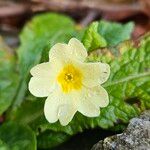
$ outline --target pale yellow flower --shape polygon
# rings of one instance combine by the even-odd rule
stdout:
[[[87,52],[85,48],[81,42],[74,38],[72,38],[68,44],[64,44],[58,43],[54,45],[51,49],[49,53],[49,62],[44,63],[37,65],[31,69],[31,73],[33,77],[31,79],[29,83],[29,89],[32,94],[38,97],[47,97],[44,108],[45,118],[51,123],[55,123],[58,119],[62,125],[66,125],[70,122],[77,111],[78,111],[84,115],[90,117],[95,117],[100,115],[100,107],[105,107],[108,105],[109,101],[108,93],[100,84],[104,83],[108,78],[110,73],[110,68],[108,64],[103,63],[99,62],[93,63],[86,63],[85,60],[87,56]]]

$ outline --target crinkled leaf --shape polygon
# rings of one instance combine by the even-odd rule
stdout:
[[[108,46],[112,46],[111,47],[116,45],[123,41],[130,39],[131,35],[132,32],[134,27],[134,23],[132,22],[127,23],[123,25],[119,23],[104,21],[100,21],[98,25],[98,32],[100,35],[104,37],[107,42]]]
[[[11,122],[3,124],[0,128],[0,147],[1,149],[4,148],[4,150],[36,150],[36,137],[33,131],[27,126],[23,125],[19,125],[18,123]]]
[[[67,42],[71,37],[76,35],[74,22],[68,17],[61,15],[52,13],[48,13],[46,14],[42,14],[35,17],[29,22],[27,24],[24,28],[20,36],[21,44],[18,50],[19,68],[21,78],[20,83],[20,87],[14,103],[14,105],[17,105],[21,103],[27,90],[27,84],[28,80],[29,72],[32,67],[40,62],[42,58],[40,57],[43,56],[45,60],[46,59],[44,54],[42,53],[48,53],[50,47],[56,43],[59,42]]]
[[[126,103],[131,104],[135,103],[135,107],[137,107],[143,110],[147,108],[150,108],[150,68],[149,64],[150,60],[150,52],[149,54],[150,48],[150,35],[147,35],[143,41],[142,39],[141,45],[138,49],[134,48],[132,48],[127,52],[118,60],[115,61],[111,63],[111,75],[108,82],[104,85],[107,89],[112,97],[117,99],[119,98],[125,100]]]
[[[88,50],[88,51],[92,51],[99,48],[107,47],[111,47],[111,51],[114,53],[116,53],[116,49],[113,47],[115,46],[122,42],[131,38],[131,34],[133,30],[134,24],[135,23],[130,22],[123,25],[123,24],[113,22],[103,21],[103,20],[99,22],[93,22],[86,30],[83,37],[82,41],[85,46]]]
[[[7,110],[7,109],[11,104],[14,97],[15,96],[18,85],[18,76],[16,70],[16,64],[14,54],[13,54],[11,49],[5,44],[1,37],[0,38],[0,114]]]
[[[93,22],[87,29],[85,32],[85,33],[82,40],[83,43],[89,52],[90,51],[97,49],[97,48],[106,47],[107,43],[105,39],[98,33],[98,22]]]
[[[100,116],[95,118],[88,118],[78,113],[74,116],[73,120],[65,127],[61,126],[59,122],[53,124],[49,124],[46,120],[43,113],[43,108],[44,102],[43,100],[31,101],[26,101],[21,107],[14,111],[10,118],[24,124],[28,124],[37,132],[40,128],[40,134],[44,134],[46,137],[46,132],[52,133],[55,132],[67,134],[69,136],[73,135],[86,129],[98,127],[101,127],[106,129],[114,127],[118,122],[121,124],[126,124],[132,118],[140,114],[140,112],[146,109],[150,109],[150,69],[149,65],[150,59],[150,52],[149,54],[150,46],[150,36],[147,36],[144,40],[143,39],[139,48],[131,48],[127,51],[123,53],[122,57],[116,58],[110,61],[111,71],[111,75],[107,83],[103,85],[107,90],[109,94],[110,100],[110,104],[106,108],[102,108]],[[46,147],[52,147],[48,144],[43,146]],[[26,109],[31,110],[26,113]],[[64,137],[64,142],[66,139]],[[40,135],[39,139],[40,141]]]

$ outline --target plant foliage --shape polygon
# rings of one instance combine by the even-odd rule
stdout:
[[[81,32],[85,31],[83,35],[82,40],[85,46],[90,52],[99,49],[106,47],[108,53],[111,52],[110,48],[114,48],[116,52],[121,50],[125,51],[118,56],[116,55],[108,59],[108,55],[100,55],[93,52],[93,56],[86,60],[91,62],[99,61],[108,62],[111,67],[111,74],[109,80],[103,85],[108,91],[110,99],[110,104],[106,107],[101,109],[101,113],[99,117],[93,118],[88,118],[78,113],[74,117],[72,121],[65,127],[61,126],[59,122],[51,124],[48,123],[44,117],[43,110],[45,99],[33,97],[29,92],[27,86],[30,75],[29,72],[33,66],[41,62],[48,60],[47,55],[50,47],[58,42],[67,42],[72,37],[81,37],[79,31],[77,31],[75,23],[69,18],[62,15],[47,13],[34,17],[24,28],[20,36],[21,43],[17,51],[18,64],[16,68],[16,57],[11,54],[9,58],[9,53],[4,51],[4,47],[0,53],[0,73],[0,105],[0,111],[1,115],[6,110],[6,120],[11,122],[4,123],[0,128],[0,148],[3,147],[8,150],[12,146],[20,146],[21,141],[24,149],[30,146],[30,150],[34,150],[36,147],[36,141],[38,148],[51,148],[60,144],[67,140],[73,135],[84,131],[84,130],[98,127],[107,129],[114,128],[119,123],[120,126],[128,123],[130,119],[140,114],[144,110],[150,108],[150,70],[149,66],[150,58],[150,34],[146,35],[141,41],[138,47],[134,47],[133,45],[128,46],[125,41],[123,45],[119,43],[129,39],[130,39],[133,28],[133,23],[122,24],[103,21],[93,23]],[[11,128],[13,132],[5,135]],[[8,137],[12,134],[14,138],[12,140]],[[11,123],[13,122],[18,122],[20,124]],[[17,67],[18,72],[15,71]],[[35,134],[36,132],[36,139],[35,138]],[[7,109],[10,105],[11,107]]]

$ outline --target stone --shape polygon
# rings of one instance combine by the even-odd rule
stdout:
[[[150,110],[146,111],[140,116],[141,117],[131,119],[127,128],[123,133],[119,134],[109,137],[105,138],[105,139],[100,141],[92,147],[92,150],[150,150]]]

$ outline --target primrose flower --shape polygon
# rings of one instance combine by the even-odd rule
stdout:
[[[31,93],[35,96],[40,97],[47,97],[44,108],[44,113],[46,118],[48,122],[53,123],[59,120],[61,125],[65,126],[70,122],[77,111],[78,111],[84,115],[90,117],[95,117],[100,115],[100,107],[105,107],[108,105],[109,101],[108,93],[100,84],[104,83],[108,78],[110,73],[110,68],[108,64],[103,63],[99,62],[91,63],[86,63],[85,60],[87,56],[87,52],[85,48],[81,42],[74,38],[71,38],[68,44],[64,44],[58,43],[54,45],[51,49],[49,53],[49,62],[42,63],[33,67],[30,71],[33,77],[31,79],[29,83],[29,89]]]

